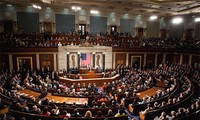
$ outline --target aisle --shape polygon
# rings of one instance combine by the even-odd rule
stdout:
[[[148,96],[152,96],[156,94],[157,92],[155,91],[161,90],[162,91],[163,90],[165,85],[164,82],[160,81],[162,82],[159,82],[156,84],[157,85],[149,89],[142,92],[138,93],[139,98],[142,99],[144,97]],[[139,120],[139,116],[134,116],[136,115],[133,116],[132,112],[128,109],[126,109],[126,112],[131,119],[134,118],[135,120]]]
[[[139,98],[141,99],[146,96],[152,96],[156,94],[157,92],[156,91],[160,90],[161,91],[165,88],[162,87],[153,87],[149,89],[142,92],[138,93]]]

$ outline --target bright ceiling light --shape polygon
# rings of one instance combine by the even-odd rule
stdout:
[[[72,6],[71,9],[76,11],[81,10],[81,7],[77,6]]]
[[[76,7],[74,6],[71,7],[72,10],[76,10]]]
[[[9,7],[13,6],[11,4],[7,4],[8,8]]]
[[[38,5],[38,9],[41,9],[40,5],[39,7]]]
[[[37,5],[33,5],[33,8],[37,8]]]
[[[150,20],[154,20],[158,18],[158,17],[154,15],[155,16],[150,16]]]
[[[98,14],[100,12],[96,10],[91,10],[90,13],[93,14]]]
[[[195,22],[200,22],[200,17],[196,18],[195,17]]]
[[[35,5],[33,3],[32,7],[33,6],[34,7],[32,8],[41,9],[41,6]]]
[[[77,10],[81,10],[81,7],[77,7]]]
[[[176,19],[175,17],[172,21],[173,24],[178,24],[182,22],[184,20],[182,18],[178,17]]]

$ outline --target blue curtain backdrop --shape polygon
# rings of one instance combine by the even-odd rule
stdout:
[[[120,32],[126,33],[130,33],[131,35],[135,35],[134,29],[135,27],[135,20],[131,19],[127,19],[121,18],[120,21]]]
[[[67,32],[68,32],[75,29],[75,15],[71,15],[61,14],[56,14],[56,32],[62,32],[60,33]]]
[[[30,32],[39,32],[39,13],[23,12],[17,12],[17,23],[18,29],[19,31]]]
[[[106,33],[107,31],[107,17],[102,17],[94,16],[90,16],[90,31],[93,33],[100,33],[101,32]]]
[[[184,28],[184,24],[183,23],[179,24],[172,24],[171,22],[170,26],[169,31],[170,29],[169,34],[169,38],[182,38],[183,36]]]

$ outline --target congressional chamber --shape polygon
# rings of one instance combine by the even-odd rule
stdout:
[[[3,120],[192,120],[200,120],[200,114],[200,15],[199,6],[200,2],[197,0],[180,0],[176,1],[170,0],[98,0],[89,0],[85,1],[81,0],[19,0],[6,0],[0,2],[0,112],[0,119]]]

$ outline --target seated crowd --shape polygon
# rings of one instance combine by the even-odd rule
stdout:
[[[121,34],[117,34],[117,36],[110,35],[98,34],[101,36],[98,36],[94,34],[87,34],[89,37],[88,41],[91,45],[98,46],[102,46],[123,47],[130,47],[128,48],[138,47],[143,48],[141,47],[160,48],[176,48],[183,49],[199,49],[200,47],[200,41],[199,39],[189,38],[182,39],[162,38],[146,38],[132,37],[129,35]],[[79,34],[78,35],[76,31],[71,31],[67,34],[55,33],[51,33],[47,35],[46,33],[1,33],[1,44],[8,47],[54,47],[72,45],[80,45],[82,40]]]
[[[154,116],[161,114],[160,116],[155,117],[155,119],[164,120],[175,119],[173,118],[180,119],[185,119],[198,118],[200,109],[199,108],[200,92],[199,88],[200,84],[200,75],[199,71],[189,67],[189,66],[180,65],[176,65],[174,66],[170,66],[167,68],[170,76],[174,76],[180,84],[177,91],[176,91],[172,94],[166,99],[158,102],[157,101],[151,102],[148,101],[147,104],[146,109],[145,107],[144,111],[140,112],[140,115],[143,116],[148,117],[145,119],[150,119],[150,116],[154,115]],[[188,115],[191,114],[190,118],[183,118]],[[196,114],[198,116],[195,116],[192,114]]]
[[[119,66],[114,71],[120,74],[120,79],[112,82],[113,83],[106,83],[100,88],[94,83],[89,83],[87,86],[84,82],[82,85],[79,83],[70,85],[60,82],[52,77],[52,73],[43,73],[32,70],[18,71],[2,71],[0,75],[0,88],[1,98],[12,110],[21,112],[47,116],[68,117],[66,118],[75,117],[89,118],[108,117],[114,117],[127,116],[125,110],[127,106],[123,103],[126,99],[133,98],[132,105],[133,107],[138,104],[142,104],[146,103],[148,105],[143,112],[140,113],[145,114],[152,111],[163,109],[180,103],[189,96],[193,95],[193,98],[190,100],[192,104],[188,104],[187,106],[179,106],[177,113],[176,110],[171,111],[171,113],[164,111],[160,116],[156,117],[159,119],[183,116],[199,110],[199,97],[200,95],[199,88],[196,95],[192,94],[192,92],[195,88],[191,80],[195,81],[200,84],[200,72],[194,69],[189,66],[177,64],[173,64],[165,67],[160,66],[159,68],[143,70],[135,69],[131,69],[131,67]],[[83,105],[76,104],[78,103],[69,104],[65,102],[59,103],[52,99],[47,98],[49,94],[53,94],[71,96],[83,96],[87,97],[92,96],[94,97],[91,103],[85,101]],[[164,90],[158,90],[156,95],[144,97],[143,100],[139,98],[137,93],[149,89],[153,86],[157,85],[159,81],[165,82]],[[20,93],[19,91],[24,89],[28,89],[41,92],[41,95],[37,98],[32,96],[28,97],[25,95]],[[156,100],[164,97],[168,95],[168,99],[162,101],[158,103]],[[175,93],[171,94],[175,89],[179,81],[180,85],[178,89]],[[84,114],[81,112],[81,108],[87,108]],[[89,108],[97,109],[97,113],[95,113]],[[115,111],[111,108],[117,108],[118,112]],[[105,108],[107,112],[100,110]],[[7,100],[3,100],[5,96]],[[120,94],[122,96],[120,99]]]

